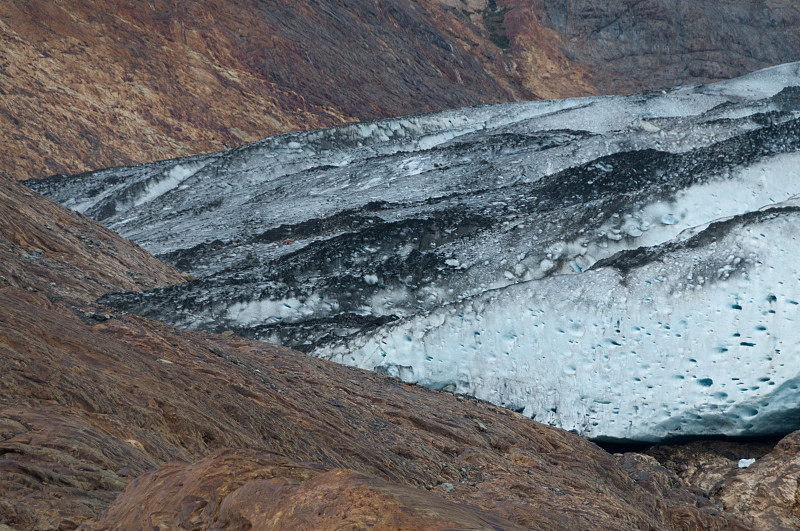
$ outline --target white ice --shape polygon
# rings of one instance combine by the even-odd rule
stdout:
[[[712,244],[673,251],[624,275],[610,267],[577,275],[563,275],[517,284],[420,315],[343,346],[319,349],[316,354],[342,363],[385,372],[431,387],[454,385],[457,391],[523,411],[537,420],[591,437],[656,441],[685,434],[741,435],[753,432],[772,433],[785,429],[786,416],[796,415],[800,396],[800,334],[796,333],[800,316],[800,265],[797,261],[799,213],[781,213],[752,224],[739,224]]]

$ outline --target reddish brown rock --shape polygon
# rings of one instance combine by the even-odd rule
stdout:
[[[67,299],[88,302],[110,291],[132,291],[183,282],[178,270],[159,261],[137,246],[95,222],[45,199],[6,176],[0,174],[0,287],[7,286],[40,291]]]
[[[278,133],[370,119],[495,102],[638,91],[734,77],[765,66],[800,59],[800,7],[788,0],[679,3],[675,0],[617,0],[600,5],[590,1],[545,2],[541,0],[397,0],[388,4],[362,0],[347,2],[272,2],[268,4],[241,1],[91,0],[30,0],[0,4],[0,169],[18,179],[35,178],[221,150]]]
[[[755,529],[787,530],[800,528],[800,432],[795,432],[783,439],[777,444],[764,442],[701,441],[673,447],[656,446],[648,451],[667,467],[675,471],[685,485],[698,489],[707,494],[729,513],[736,515]],[[744,468],[739,467],[740,459],[755,459],[755,462]]]
[[[525,529],[490,513],[447,501],[424,490],[394,484],[360,473],[294,461],[277,455],[251,450],[222,450],[194,464],[173,463],[137,479],[115,502],[98,525],[100,529],[136,528],[142,526],[142,515],[149,515],[148,524],[173,528],[255,529],[292,530],[373,528],[403,530],[487,529],[506,530]]]
[[[800,529],[800,436],[800,432],[794,432],[777,443],[765,441],[698,441],[687,444],[672,446],[654,446],[647,451],[686,487],[712,499],[729,514],[736,515],[742,521],[756,529]],[[755,461],[745,467],[738,466],[742,459]]]
[[[721,530],[750,529],[746,525],[735,520],[726,520],[718,518],[722,511],[709,496],[700,489],[683,483],[675,473],[662,466],[652,456],[634,453],[625,453],[617,456],[621,466],[639,486],[651,492],[663,507],[664,512],[668,514],[670,520],[676,528],[683,529]]]
[[[348,2],[252,1],[78,0],[30,0],[0,3],[0,170],[20,179],[150,161],[224,149],[286,131],[310,129],[353,121],[531,97],[506,70],[502,53],[459,16],[433,0],[383,3],[364,0]]]
[[[613,0],[602,2],[591,0],[566,0],[559,2],[540,0],[497,0],[497,5],[507,9],[506,28],[514,57],[523,50],[554,59],[554,64],[589,72],[592,76],[589,84],[601,93],[629,93],[726,79],[777,64],[800,60],[800,5],[790,0],[771,0],[760,2],[749,0],[698,0],[691,2],[676,0]],[[547,35],[547,45],[539,45],[542,35]]]
[[[730,513],[741,516],[744,520],[757,529],[792,530],[800,529],[800,431],[796,431],[779,442],[771,452],[759,458],[751,465],[743,469],[737,469],[714,495]]]
[[[761,458],[774,448],[775,442],[743,442],[704,440],[685,444],[669,446],[657,445],[647,450],[647,454],[652,456],[665,467],[676,474],[685,485],[696,487],[709,496],[716,495],[720,488],[739,471],[739,459]]]

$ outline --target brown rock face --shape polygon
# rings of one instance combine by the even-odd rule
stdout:
[[[634,453],[627,453],[617,457],[622,467],[638,485],[654,494],[675,526],[681,529],[744,529],[748,528],[739,522],[719,519],[720,510],[705,492],[681,481],[675,473],[660,465],[656,459],[651,456]]]
[[[132,291],[183,282],[178,271],[156,259],[142,249],[95,222],[87,218],[44,199],[7,176],[0,174],[0,287],[12,287],[37,290],[69,300],[88,302],[109,291]]]
[[[600,4],[587,0],[548,2],[541,0],[398,0],[388,3],[358,0],[345,3],[320,0],[259,2],[242,1],[134,0],[29,0],[0,4],[0,169],[21,180],[220,150],[282,132],[322,127],[346,122],[496,102],[638,91],[733,77],[766,66],[800,59],[800,8],[789,0],[750,1],[616,0]]]
[[[651,455],[667,468],[675,473],[684,484],[698,488],[709,496],[715,495],[721,488],[739,472],[738,464],[740,459],[759,459],[773,450],[775,444],[766,442],[698,441],[687,444],[672,446],[657,445],[648,449],[647,454]]]
[[[2,2],[0,20],[0,168],[19,179],[145,162],[201,152],[216,151],[286,131],[316,128],[351,121],[532,97],[518,88],[506,71],[501,52],[435,0],[380,2],[279,1],[269,2],[233,1],[101,0]]]
[[[543,27],[552,35],[551,46],[573,67],[585,69],[592,74],[592,86],[600,93],[628,93],[732,78],[764,67],[800,60],[800,5],[790,0],[769,0],[761,2],[746,0],[715,1],[655,0],[613,0],[602,2],[590,0],[566,0],[559,2],[540,0],[498,0],[497,4],[510,10],[507,16],[510,39],[515,49],[530,49],[531,35],[540,35]],[[518,22],[519,12],[525,13],[523,23]]]
[[[139,478],[118,498],[100,523],[99,528],[135,528],[142,525],[142,514],[149,514],[151,524],[181,528],[212,526],[216,529],[268,529],[272,530],[357,529],[365,525],[378,529],[415,530],[478,529],[514,530],[523,528],[486,512],[447,501],[422,490],[390,483],[364,474],[299,462],[272,454],[250,450],[222,450],[194,464],[173,463]]]
[[[698,489],[718,502],[728,512],[738,516],[749,525],[756,529],[785,530],[800,529],[800,432],[794,432],[780,441],[776,446],[768,443],[748,443],[701,441],[674,447],[658,446],[647,450],[666,467],[675,472],[683,484]],[[739,468],[739,459],[755,459],[754,463],[745,468]]]
[[[0,523],[16,528],[42,529],[97,525],[97,518],[128,487],[101,522],[106,528],[149,528],[181,522],[196,528],[244,526],[245,520],[314,529],[345,516],[349,528],[404,518],[409,528],[512,527],[502,521],[537,529],[643,529],[736,527],[736,521],[723,514],[714,514],[687,493],[677,521],[675,505],[666,505],[653,492],[636,484],[610,454],[575,435],[533,422],[521,415],[470,399],[408,385],[376,374],[347,368],[264,343],[183,331],[138,317],[108,314],[75,298],[63,299],[43,266],[0,286]],[[21,210],[7,209],[13,233],[2,232],[7,242],[40,232],[38,222],[52,226],[67,213],[34,194],[28,198],[41,216],[29,220]],[[79,257],[85,244],[67,227],[57,227],[61,246],[74,246]],[[24,270],[28,256],[10,251],[3,266],[12,271]],[[97,266],[113,263],[108,247],[96,247]],[[227,448],[245,448],[250,450],[215,453]],[[15,184],[10,182],[8,196],[14,198]],[[109,285],[119,280],[108,272]],[[92,223],[79,216],[74,223]]]
[[[736,474],[715,495],[732,514],[740,515],[755,528],[788,530],[800,528],[800,430],[786,437],[769,453],[747,468],[737,470]]]

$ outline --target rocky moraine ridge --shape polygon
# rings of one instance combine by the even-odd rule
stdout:
[[[594,439],[657,441],[679,436],[777,434],[800,428],[797,318],[800,314],[797,225],[800,220],[800,63],[766,69],[732,81],[636,95],[507,104],[371,122],[279,136],[214,154],[32,182],[27,185],[99,221],[197,279],[192,282],[143,292],[105,296],[103,303],[191,329],[233,333],[293,347],[317,356],[484,399]]]

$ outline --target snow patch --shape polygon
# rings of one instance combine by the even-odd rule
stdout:
[[[173,167],[168,171],[163,179],[150,181],[145,190],[134,202],[134,206],[140,206],[153,200],[167,193],[176,188],[193,176],[205,166],[205,163],[201,163],[178,165]]]
[[[738,464],[738,468],[747,468],[754,463],[755,463],[756,459],[752,458],[742,458],[744,459],[739,459]]]
[[[337,307],[337,303],[333,301],[327,301],[317,296],[312,296],[302,300],[295,298],[291,298],[276,300],[266,299],[235,303],[228,308],[225,314],[225,318],[244,326],[256,324],[273,323],[281,321],[294,322],[313,316],[319,317],[327,314]]]

